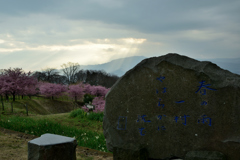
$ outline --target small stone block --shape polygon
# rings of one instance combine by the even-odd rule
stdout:
[[[76,139],[64,136],[62,136],[48,133],[46,134],[41,135],[41,137],[34,139],[28,142],[28,160],[76,160],[76,149],[77,143]]]

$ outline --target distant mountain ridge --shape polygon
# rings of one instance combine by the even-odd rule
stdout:
[[[139,63],[144,59],[148,58],[149,57],[139,56],[134,56],[130,57],[113,60],[111,61],[103,64],[93,65],[82,65],[81,64],[80,69],[89,70],[103,70],[107,72],[107,73],[114,74],[120,77],[120,76],[124,75],[127,71],[131,69]],[[228,70],[233,73],[238,74],[240,75],[240,58],[232,58],[224,59],[219,58],[215,59],[198,59],[196,60],[203,61],[209,61],[216,64],[223,69]]]
[[[127,71],[131,69],[139,63],[144,59],[148,58],[149,57],[141,56],[131,56],[133,57],[128,57],[124,58],[116,59],[106,63],[94,65],[80,65],[80,69],[87,70],[103,70],[108,73],[116,75],[120,77],[126,73]],[[204,61],[209,61],[216,64],[221,68],[227,70],[228,70],[233,73],[238,74],[240,75],[240,58],[227,58],[225,59],[221,58],[218,58],[214,59],[197,59],[195,60]],[[59,72],[61,73],[62,72],[59,68]]]
[[[103,64],[93,65],[80,65],[80,69],[87,70],[103,70],[107,72],[107,73],[114,74],[120,77],[121,76],[125,74],[125,72],[132,68],[144,59],[148,57],[140,56],[133,56],[131,57],[124,58],[113,60],[111,61]]]

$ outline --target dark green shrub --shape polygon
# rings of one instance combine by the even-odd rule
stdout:
[[[87,103],[91,102],[92,104],[92,100],[93,100],[95,96],[89,94],[85,94],[84,97],[84,104]]]
[[[96,113],[94,112],[90,112],[88,116],[86,117],[90,120],[93,120],[103,122],[103,116],[104,116],[103,112]]]
[[[76,117],[82,118],[86,117],[87,113],[85,111],[81,109],[76,109],[78,110],[71,111],[70,116],[71,117],[73,118]]]

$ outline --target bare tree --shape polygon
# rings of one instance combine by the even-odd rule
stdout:
[[[80,65],[77,63],[68,62],[67,64],[64,64],[60,66],[63,68],[62,70],[67,79],[68,84],[72,84],[76,82],[77,80],[76,74],[80,69]]]
[[[46,74],[45,75],[45,81],[52,83],[54,83],[54,81],[55,77],[59,76],[59,72],[54,68],[45,68],[47,69],[42,69],[42,73]]]
[[[86,70],[80,70],[77,74],[76,72],[77,82],[86,82],[87,75]]]
[[[0,69],[0,75],[4,74],[4,69]]]
[[[31,75],[34,77],[39,81],[45,81],[46,77],[47,76],[43,73],[38,71],[36,71]]]

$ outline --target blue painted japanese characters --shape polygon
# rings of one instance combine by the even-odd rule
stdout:
[[[123,116],[121,116],[118,118],[118,122],[117,129],[120,130],[126,130],[127,122],[127,117]]]
[[[240,76],[232,73],[208,61],[198,61],[191,58],[175,54],[169,54],[164,56],[147,58],[131,69],[115,83],[105,98],[106,99],[103,122],[104,134],[107,146],[110,151],[115,152],[115,155],[124,153],[127,155],[135,155],[147,151],[148,159],[170,159],[174,157],[184,159],[189,151],[218,151],[226,155],[228,159],[239,160],[240,154],[240,126]],[[131,159],[125,157],[121,159]]]
[[[184,125],[182,126],[187,126],[187,122],[189,118],[196,118],[197,123],[207,124],[208,126],[212,126],[212,119],[206,115],[199,116],[202,118],[196,117],[191,117],[191,115],[188,115],[184,114],[181,116],[177,116],[171,117],[175,123],[180,123]],[[199,85],[195,93],[197,94],[198,93],[204,96],[207,94],[207,90],[216,91],[216,89],[210,88],[210,84],[205,84],[205,81],[202,80]],[[163,103],[163,99],[160,97],[163,94],[167,93],[167,88],[164,86],[163,85],[160,91],[157,87],[156,92],[157,93],[155,94],[160,95],[158,98],[157,107],[159,107],[163,109],[165,107],[169,107],[164,105]],[[118,121],[117,129],[120,130],[126,130],[127,128],[127,117],[125,116],[119,116]],[[147,115],[143,114],[144,115],[138,115],[137,118],[136,122],[139,123],[139,122],[148,123],[152,123],[152,121],[148,119]],[[142,127],[140,127],[139,129],[138,127],[139,133],[142,137],[143,136],[147,134],[146,128]],[[168,79],[164,76],[160,76],[155,79],[160,83],[164,84],[164,81]],[[156,130],[159,131],[166,131],[167,129],[167,127],[163,125],[158,125],[160,126],[156,126]],[[157,115],[157,120],[161,120],[168,117],[167,115]],[[188,101],[183,100],[179,100],[177,101],[173,101],[174,103],[179,104],[187,102]],[[208,105],[208,102],[204,100],[203,100],[200,105],[204,106]]]

